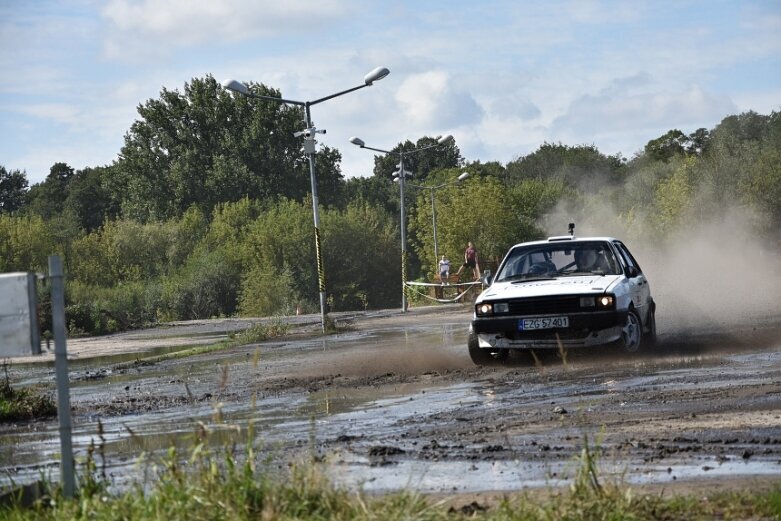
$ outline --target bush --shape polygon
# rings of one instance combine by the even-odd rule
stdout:
[[[286,269],[279,273],[263,270],[257,266],[243,277],[239,307],[242,315],[247,316],[264,316],[293,314],[299,303],[303,300],[296,290],[292,273]]]
[[[108,334],[135,328],[143,327],[156,322],[160,296],[159,281],[128,283],[109,288],[98,287],[76,282],[68,283],[66,289],[66,324],[71,335],[90,334]]]
[[[222,251],[195,254],[190,257],[184,267],[172,277],[164,281],[161,308],[163,318],[170,320],[186,320],[231,315],[236,311],[240,277],[238,271],[225,257]]]
[[[49,395],[29,389],[14,390],[11,386],[6,372],[5,378],[0,383],[0,421],[10,421],[34,419],[44,417],[52,416],[56,414],[56,406]],[[7,370],[7,366],[3,367]]]

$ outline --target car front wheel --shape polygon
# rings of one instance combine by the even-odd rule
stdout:
[[[468,346],[469,354],[474,364],[481,366],[496,365],[501,363],[508,358],[509,352],[507,349],[499,349],[493,350],[480,348],[478,343],[477,336],[473,334],[469,334]]]
[[[622,330],[622,338],[624,350],[630,353],[634,353],[640,350],[642,338],[642,326],[638,313],[633,309],[629,309],[627,316],[627,320]]]

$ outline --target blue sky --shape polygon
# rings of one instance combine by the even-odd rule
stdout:
[[[361,137],[369,146],[387,149],[406,139],[452,134],[465,159],[506,162],[536,150],[543,142],[596,145],[602,153],[631,157],[650,140],[675,127],[687,133],[701,127],[712,128],[725,116],[751,110],[764,114],[781,109],[781,1],[573,1],[485,0],[481,1],[259,0],[0,0],[0,166],[26,171],[30,184],[44,180],[54,162],[65,162],[77,170],[113,163],[142,102],[157,98],[163,88],[182,91],[186,82],[207,76],[261,82],[281,90],[284,97],[306,102],[361,84],[364,75],[378,65],[390,68],[390,76],[372,86],[312,107],[314,125],[328,130],[318,141],[341,150],[345,177],[371,175],[374,155],[348,143],[351,136]]]

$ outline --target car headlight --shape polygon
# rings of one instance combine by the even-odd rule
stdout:
[[[477,316],[487,316],[502,313],[509,313],[509,307],[508,303],[497,303],[485,302],[487,303],[482,303],[476,306],[476,312]]]
[[[615,297],[612,295],[601,295],[596,298],[596,305],[598,309],[613,309],[615,305]]]

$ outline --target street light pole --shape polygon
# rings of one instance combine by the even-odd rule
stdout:
[[[301,131],[294,133],[295,137],[304,136],[304,151],[308,158],[312,196],[316,257],[318,277],[318,283],[322,330],[325,334],[327,321],[326,314],[326,288],[325,275],[321,245],[317,187],[315,165],[315,134],[327,132],[323,130],[317,130],[312,123],[310,106],[317,104],[371,85],[387,76],[390,72],[386,67],[376,67],[364,77],[364,84],[311,101],[298,101],[256,94],[250,91],[245,84],[231,79],[226,80],[221,84],[225,88],[248,97],[300,106],[304,107],[304,120],[306,127]]]
[[[435,198],[434,196],[435,190],[433,187],[430,192],[432,208],[432,224],[434,243],[434,249],[435,253],[434,257],[434,261],[436,264],[439,260],[438,246],[437,239],[437,229],[436,224],[437,222],[436,217]]]
[[[404,161],[405,156],[409,155],[440,146],[447,143],[453,139],[452,134],[439,138],[436,144],[407,151],[402,150],[395,152],[366,146],[364,141],[357,137],[352,137],[349,141],[359,147],[386,154],[398,154],[400,159],[398,179],[400,188],[400,217],[401,247],[401,265],[402,287],[402,312],[407,312],[408,308],[407,301],[407,270],[406,227],[405,200],[404,188],[407,175],[405,168]]]
[[[430,186],[416,185],[411,184],[409,185],[415,188],[426,189],[430,191],[430,195],[432,208],[432,224],[434,243],[434,248],[435,254],[434,259],[436,263],[439,258],[437,235],[437,226],[435,200],[435,191],[440,188],[458,183],[469,177],[469,172],[463,172],[456,180],[438,185],[429,187]]]

